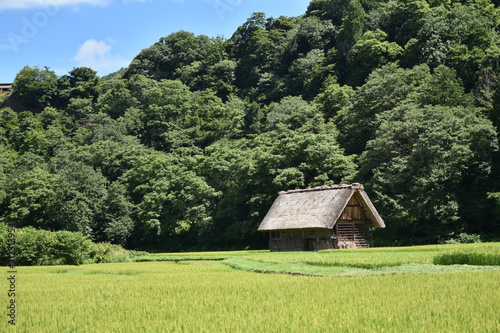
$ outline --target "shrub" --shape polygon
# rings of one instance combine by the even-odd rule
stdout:
[[[476,234],[474,234],[460,233],[457,238],[452,238],[443,242],[446,244],[456,244],[475,243],[481,243],[481,236]]]
[[[62,261],[63,264],[76,265],[84,263],[85,259],[89,257],[89,252],[92,242],[80,233],[79,232],[59,231],[54,233],[55,235],[54,252],[54,256]]]
[[[45,230],[38,230],[32,227],[16,229],[16,265],[21,266],[44,265],[78,265],[84,263],[119,262],[130,261],[130,253],[119,245],[115,245],[108,243],[93,243],[85,236],[79,232],[61,231],[54,232]],[[0,265],[7,265],[9,260],[8,243],[8,226],[4,223],[0,223]]]
[[[131,261],[130,251],[125,250],[122,246],[114,244],[108,243],[92,243],[89,255],[92,262],[99,263],[125,262]]]
[[[130,250],[129,253],[131,258],[146,256],[150,256],[148,255],[152,254],[146,251]]]

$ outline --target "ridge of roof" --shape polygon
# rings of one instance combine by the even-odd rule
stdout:
[[[305,192],[322,191],[330,190],[351,189],[356,190],[363,191],[364,189],[363,185],[359,183],[355,183],[351,184],[342,184],[326,185],[303,189],[294,189],[286,191],[281,191],[277,194],[281,195],[286,194],[301,193]]]

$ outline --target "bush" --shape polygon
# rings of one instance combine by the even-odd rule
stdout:
[[[44,230],[38,230],[32,227],[25,227],[27,228],[16,229],[16,265],[21,266],[46,265],[77,265],[85,263],[121,262],[130,261],[131,253],[119,245],[115,245],[108,243],[93,243],[85,236],[79,232],[59,231],[55,232]],[[0,223],[0,265],[4,266],[8,265],[9,256],[8,245],[8,226],[4,223]]]
[[[78,265],[84,263],[85,259],[89,258],[89,252],[92,242],[80,233],[79,232],[59,231],[54,233],[55,234],[54,253],[55,257],[61,260],[63,264],[74,265]]]
[[[131,261],[130,251],[125,250],[122,246],[109,243],[93,243],[91,247],[89,255],[92,262],[97,263],[127,262]]]
[[[451,253],[439,255],[433,258],[434,264],[439,265],[469,265],[492,266],[500,266],[500,253],[492,253],[462,252],[454,252],[456,253]]]
[[[131,258],[146,256],[150,256],[148,255],[152,254],[146,251],[130,250],[129,253]]]
[[[89,256],[89,249],[92,242],[78,232],[61,231],[53,232],[45,230],[40,230],[30,227],[16,229],[16,265],[22,266],[63,264],[72,265],[78,265],[83,263]],[[2,244],[7,242],[6,228],[2,227],[0,230],[0,239]],[[0,258],[2,266],[7,262],[8,254],[2,255]]]
[[[475,243],[481,243],[481,236],[476,234],[459,233],[458,238],[452,238],[443,242],[446,244],[456,244]]]

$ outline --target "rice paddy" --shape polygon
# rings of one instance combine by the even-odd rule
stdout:
[[[454,251],[458,248],[445,247],[437,250],[431,247],[330,251],[315,253],[300,253],[237,252],[172,255],[163,253],[159,258],[212,259],[230,258],[225,260],[160,261],[83,265],[79,266],[17,267],[17,325],[10,328],[6,316],[0,324],[1,332],[254,332],[500,332],[500,318],[497,313],[500,303],[500,267],[468,266],[439,266],[431,264],[437,252]],[[273,273],[319,269],[309,274],[318,276],[283,274],[265,274],[248,271],[256,265],[264,265]],[[486,251],[485,247],[498,248],[500,244],[481,245],[479,251]],[[375,264],[370,269],[361,266],[371,262]],[[6,293],[2,293],[2,302],[7,305]],[[341,266],[341,262],[354,264]]]

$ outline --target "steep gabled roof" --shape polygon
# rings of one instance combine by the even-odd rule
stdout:
[[[324,186],[314,188],[281,192],[258,228],[259,231],[320,228],[332,229],[344,210],[352,196],[355,195],[369,218],[376,227],[384,228],[385,224],[367,195],[362,185],[356,183],[347,185],[345,184],[340,185]]]

